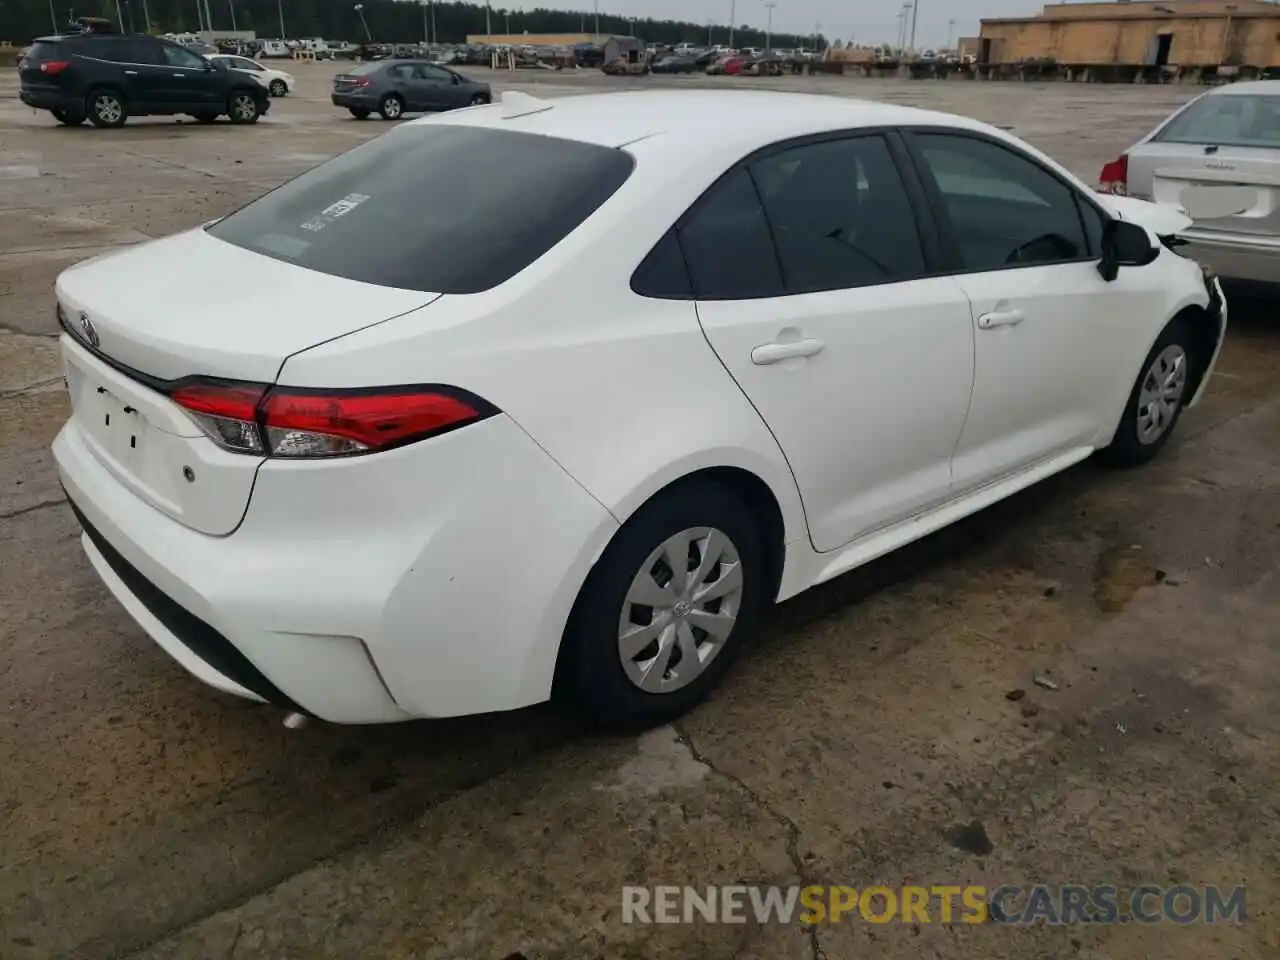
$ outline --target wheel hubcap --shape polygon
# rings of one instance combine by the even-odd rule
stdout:
[[[396,117],[400,115],[400,103],[396,100],[392,99],[387,102],[386,111],[389,116]]]
[[[256,107],[252,100],[246,95],[242,95],[236,99],[236,107],[237,115],[243,119],[246,119],[253,116],[256,109]]]
[[[120,119],[122,109],[120,104],[114,97],[104,96],[98,98],[95,104],[95,108],[98,115],[101,119],[107,122],[114,122]]]
[[[628,680],[647,693],[667,694],[686,686],[703,673],[727,642],[740,612],[743,590],[743,574],[737,549],[727,535],[712,527],[686,529],[667,539],[646,558],[626,594],[619,623],[618,652]]]
[[[1145,375],[1139,394],[1137,410],[1137,433],[1139,441],[1146,446],[1153,443],[1166,433],[1181,403],[1187,385],[1187,356],[1183,348],[1176,344],[1171,344],[1158,355]]]

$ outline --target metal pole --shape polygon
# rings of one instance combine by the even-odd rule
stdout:
[[[766,39],[765,48],[765,54],[771,50],[771,26],[773,9],[777,6],[777,3],[770,0],[764,4],[767,12]]]
[[[146,30],[148,34],[152,34],[153,32],[152,22],[149,13],[149,8],[147,0],[142,0],[144,15],[144,19],[146,26]]]
[[[954,18],[949,21],[948,45],[947,43],[948,50],[952,49],[954,41],[954,36],[956,21]]]
[[[228,0],[231,19],[231,28],[233,32],[237,32],[236,17],[235,18],[234,0]]]
[[[283,10],[283,0],[277,0],[281,40],[286,39],[287,35]]]
[[[435,0],[429,0],[432,43],[438,45],[438,31],[435,14]]]
[[[594,5],[594,29],[597,39],[600,35],[599,10],[599,0],[595,0]]]
[[[214,21],[211,8],[208,0],[202,0],[204,6],[206,29],[210,32],[215,31]]]
[[[53,3],[53,0],[49,0],[49,12],[50,12],[52,28],[54,33],[59,33],[59,28],[57,22],[56,14]]]
[[[486,35],[491,38],[492,35],[491,18],[491,5],[490,0],[486,0],[485,22],[486,24]]]
[[[124,22],[120,4],[120,0],[115,0],[115,4],[117,15],[117,22],[118,28],[123,32],[126,28]]]
[[[918,14],[919,0],[914,0],[911,12],[912,16],[910,38],[910,47],[913,52],[915,50],[916,36],[916,32],[918,20]]]
[[[734,22],[736,19],[736,0],[731,0],[731,7],[729,29],[729,40],[728,45],[730,49],[734,49]]]
[[[713,21],[709,19],[707,22],[708,34],[708,48],[713,47]]]

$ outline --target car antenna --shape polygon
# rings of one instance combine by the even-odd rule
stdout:
[[[554,103],[517,91],[508,90],[501,94],[502,119],[512,119],[553,109]]]

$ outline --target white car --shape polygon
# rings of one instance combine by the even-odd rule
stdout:
[[[215,223],[68,268],[55,283],[72,416],[53,445],[61,480],[84,526],[83,547],[105,584],[148,634],[201,681],[333,722],[362,723],[506,710],[548,699],[556,682],[608,723],[651,724],[686,711],[722,677],[764,610],[1101,452],[1119,465],[1147,462],[1166,442],[1183,409],[1203,393],[1226,327],[1218,285],[1172,247],[1187,218],[1138,200],[1099,196],[1054,161],[999,129],[956,116],[848,99],[768,92],[650,91],[541,101],[525,95],[412,122],[321,165]]]
[[[284,71],[268,67],[256,60],[242,56],[230,54],[211,54],[207,59],[220,62],[228,68],[252,74],[270,93],[272,97],[283,97],[293,92],[296,82],[292,75]]]

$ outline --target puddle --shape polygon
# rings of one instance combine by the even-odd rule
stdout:
[[[1095,564],[1093,578],[1093,595],[1096,606],[1102,613],[1117,613],[1125,609],[1139,591],[1153,582],[1154,573],[1140,546],[1134,545],[1119,546],[1113,544],[1102,551]]]

